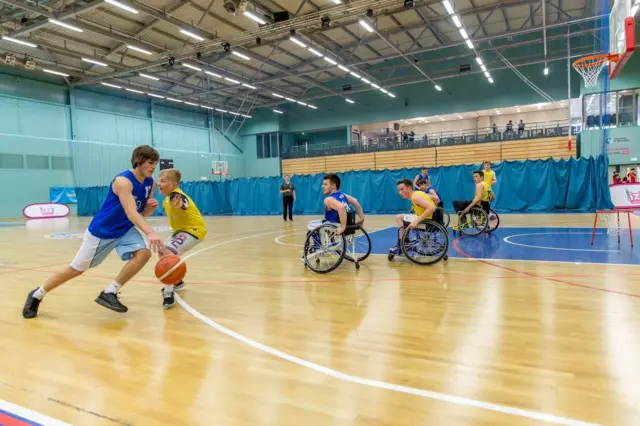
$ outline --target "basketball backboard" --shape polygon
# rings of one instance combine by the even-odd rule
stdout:
[[[626,63],[635,50],[636,41],[635,32],[635,14],[640,4],[640,0],[616,0],[611,10],[609,22],[609,41],[610,43],[609,54],[618,55],[617,60],[609,61],[609,78],[613,79],[618,76]]]
[[[212,163],[212,174],[217,175],[228,175],[228,163],[227,161],[223,161],[213,160]]]

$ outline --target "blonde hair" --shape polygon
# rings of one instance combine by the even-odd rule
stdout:
[[[172,181],[176,184],[180,184],[181,180],[181,174],[179,170],[174,168],[170,168],[172,169],[165,169],[161,171],[160,172],[160,177],[165,177]]]

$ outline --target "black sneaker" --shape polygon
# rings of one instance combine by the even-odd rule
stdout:
[[[107,308],[120,313],[128,312],[128,308],[120,302],[117,294],[113,293],[107,293],[103,290],[95,300],[97,303]]]
[[[38,290],[36,288],[29,293],[24,305],[22,312],[23,317],[28,319],[37,317],[39,305],[41,300],[34,297],[33,298],[33,294]]]
[[[163,293],[164,298],[163,301],[163,307],[164,309],[168,309],[175,305],[176,301],[175,300],[174,294],[173,292],[170,294]]]
[[[185,285],[184,281],[181,281],[181,282],[175,285],[174,287],[174,291],[182,290],[183,289]]]

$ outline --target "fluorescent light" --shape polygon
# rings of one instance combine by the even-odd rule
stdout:
[[[464,28],[460,28],[459,31],[461,35],[465,40],[469,38],[467,33],[465,29]]]
[[[148,96],[149,94],[149,96],[161,99],[163,99],[166,97],[152,93],[147,93]]]
[[[347,72],[349,72],[349,70],[345,67],[342,65],[338,65],[338,69],[339,68],[344,71]]]
[[[336,4],[340,4],[343,2],[340,0],[331,0]]]
[[[256,87],[245,83],[242,83],[242,86],[246,87],[250,89],[254,89],[255,91]]]
[[[359,22],[359,24],[365,28],[368,32],[373,32],[374,30],[369,23],[362,19],[360,19]]]
[[[20,44],[31,47],[35,48],[38,46],[37,45],[17,39],[11,37],[3,36],[2,35],[2,39],[8,41],[15,43]]]
[[[178,103],[182,103],[182,101],[180,100],[169,97],[165,98],[170,101],[176,102]]]
[[[133,89],[127,88],[125,88],[125,90],[131,92],[140,94],[144,94],[144,92]]]
[[[226,110],[216,108],[215,110],[218,111],[225,113],[229,112]]]
[[[205,73],[214,77],[218,78],[222,78],[222,76],[218,74],[208,71],[205,70]]]
[[[185,101],[184,102],[185,104],[193,106],[199,106],[198,104]]]
[[[397,97],[395,96],[397,95],[392,94],[394,93],[388,92],[387,95],[393,98]]]
[[[126,10],[132,13],[137,14],[138,12],[137,10],[131,7],[119,2],[115,0],[105,0],[106,2],[111,4],[124,10]]]
[[[442,91],[442,89],[439,85],[435,84],[434,86],[437,91]]]
[[[248,56],[238,52],[234,51],[230,52],[234,55],[246,60],[250,60],[251,58]]]
[[[466,41],[467,46],[471,49],[473,49],[473,47],[474,47],[472,42],[468,39]]]
[[[548,75],[549,73],[549,68],[547,67],[545,67],[543,73],[544,71],[544,75]]]
[[[442,2],[445,8],[449,14],[453,14],[454,12],[454,10],[452,6],[448,0],[445,0]]]
[[[101,82],[102,85],[115,88],[120,89],[123,87],[116,85],[108,83]]]
[[[309,47],[308,49],[309,51],[317,56],[322,57],[323,55],[322,53],[313,48]]]
[[[490,78],[490,74],[486,71],[484,73],[487,78]]]
[[[226,77],[224,77],[224,80],[228,81],[235,84],[240,84],[240,82],[236,80]]]
[[[239,114],[242,116],[246,118],[247,118],[251,119],[252,117],[252,116],[244,114]]]
[[[313,105],[310,104],[306,105],[310,108],[315,109],[313,110],[317,109],[317,107]]]
[[[265,25],[266,23],[267,22],[253,13],[249,11],[246,11],[242,13],[244,14],[244,15],[258,23],[258,24]]]
[[[183,61],[182,65],[185,67],[198,71],[202,71],[202,69],[194,65],[188,63],[184,63]]]
[[[308,47],[307,46],[307,45],[303,43],[303,42],[299,40],[295,37],[290,37],[289,40],[304,48]]]
[[[308,104],[300,101],[295,101],[299,104],[305,106],[309,105]]]
[[[371,83],[371,86],[377,89],[380,89],[380,86],[374,83]]]
[[[367,79],[363,77],[361,79],[364,83],[368,84],[372,84],[370,83],[372,82]]]
[[[349,103],[353,104],[356,103],[352,100],[348,98],[345,98],[345,101]]]
[[[48,73],[62,76],[66,77],[70,76],[68,74],[57,71],[52,70],[48,69],[43,69],[44,72]]]
[[[132,45],[127,45],[127,48],[149,55],[153,54],[152,53],[152,52],[142,48]]]
[[[383,88],[380,88],[379,90],[384,93],[386,94],[390,93],[388,91]]]
[[[61,26],[70,30],[78,32],[83,32],[83,29],[79,28],[61,21],[59,21],[55,19],[49,19],[49,22],[59,26]]]
[[[180,29],[180,32],[183,34],[187,35],[187,36],[197,40],[199,41],[203,41],[206,40],[202,37],[196,34],[186,30],[182,29]]]
[[[146,74],[142,73],[139,73],[138,75],[145,78],[157,81],[159,81],[159,78]]]
[[[362,77],[358,74],[352,71],[350,71],[350,74],[357,78],[361,78]]]
[[[277,110],[278,109],[273,109],[274,112],[279,114],[283,114],[283,111]]]
[[[331,58],[327,56],[324,56],[323,59],[333,65],[336,65],[337,63],[336,61]]]
[[[272,93],[273,96],[280,98],[284,98],[285,97],[281,95],[276,93]]]
[[[214,110],[214,108],[209,106],[204,105],[200,105],[200,107],[210,110]]]
[[[483,65],[481,65],[481,67],[482,71],[487,72],[487,68]]]
[[[240,115],[238,113],[230,111],[227,112],[233,115],[237,115],[235,116]]]
[[[86,58],[82,57],[81,60],[86,62],[101,66],[105,67],[109,66],[107,64],[99,61],[88,58]]]
[[[285,99],[291,102],[296,102],[296,100],[288,97],[285,97]]]
[[[479,65],[482,65],[483,64],[482,60],[479,56],[475,58],[477,59],[476,60]]]
[[[457,28],[461,28],[462,26],[461,22],[458,16],[454,14],[452,17],[452,19]]]

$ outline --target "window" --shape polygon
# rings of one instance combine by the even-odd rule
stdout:
[[[0,154],[0,168],[11,169],[24,169],[23,159],[23,155],[19,154]]]
[[[584,128],[588,129],[613,127],[632,126],[638,125],[640,121],[640,110],[638,102],[637,90],[622,90],[603,93],[585,95],[583,99],[583,106]]]
[[[33,155],[26,155],[26,164],[28,169],[49,169],[49,156]]]
[[[72,165],[71,158],[69,157],[60,157],[52,156],[51,159],[52,169],[55,170],[70,170],[72,169]]]
[[[256,151],[258,159],[269,158],[276,158],[280,156],[280,145],[281,141],[279,132],[268,133],[258,134],[256,137]]]

